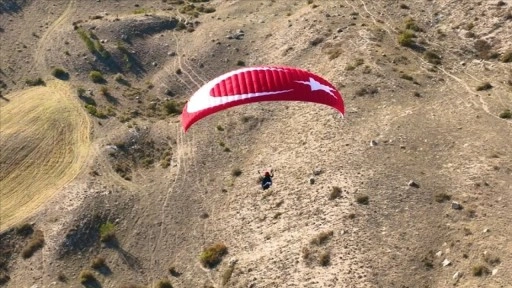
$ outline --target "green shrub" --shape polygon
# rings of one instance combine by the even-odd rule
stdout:
[[[369,196],[365,195],[358,195],[356,198],[356,202],[359,204],[364,205],[368,205],[369,203]]]
[[[342,193],[342,189],[340,187],[334,186],[333,186],[330,194],[329,195],[329,200],[333,200],[338,198],[340,197]]]
[[[165,111],[168,115],[178,115],[182,113],[182,110],[184,106],[184,103],[181,103],[174,100],[168,100],[164,102],[163,107]]]
[[[512,113],[510,109],[507,109],[505,110],[499,114],[499,117],[503,119],[512,119]]]
[[[334,234],[332,230],[328,231],[325,231],[318,234],[317,236],[310,240],[310,244],[313,244],[319,246],[326,243],[333,235]]]
[[[443,192],[439,193],[438,192],[435,196],[435,201],[439,203],[440,203],[451,200],[451,196]]]
[[[165,279],[162,279],[164,280],[160,280],[157,284],[156,287],[159,288],[173,288],[173,287],[170,281]]]
[[[484,276],[490,274],[490,270],[484,265],[479,264],[472,267],[472,272],[473,276],[478,276],[476,277]]]
[[[241,175],[242,174],[242,170],[239,168],[235,168],[231,171],[231,175],[235,177],[237,177]]]
[[[94,105],[90,104],[86,104],[85,107],[89,114],[90,114],[98,118],[99,118],[103,119],[107,117],[106,114],[101,111],[98,110]]]
[[[209,268],[213,268],[221,262],[224,255],[228,254],[228,250],[227,248],[224,244],[220,243],[217,243],[213,245],[204,249],[202,253],[200,255],[200,261],[202,265]]]
[[[44,235],[42,231],[40,230],[36,230],[22,251],[22,257],[26,259],[31,257],[35,252],[43,247],[44,243]]]
[[[99,269],[105,266],[106,266],[106,262],[104,258],[99,256],[98,256],[94,258],[93,258],[91,262],[91,268],[95,269]]]
[[[115,226],[112,222],[108,221],[105,223],[101,224],[99,228],[100,236],[100,241],[104,242],[108,242],[113,240],[116,238],[115,233]]]
[[[508,51],[506,52],[500,57],[500,61],[505,63],[509,63],[512,62],[512,51]]]
[[[87,283],[96,281],[96,279],[94,275],[91,271],[87,270],[82,270],[79,275],[79,280],[81,284],[85,284]]]
[[[89,78],[90,78],[92,82],[97,83],[101,83],[105,82],[105,78],[104,80],[102,73],[99,71],[94,70],[89,73]]]
[[[437,54],[434,52],[430,51],[426,51],[424,54],[425,59],[430,63],[436,65],[442,64],[441,63],[441,57]]]
[[[321,252],[318,258],[318,261],[321,266],[328,266],[330,263],[330,253],[327,251]]]
[[[477,85],[476,91],[482,91],[491,89],[494,87],[488,82],[484,82],[486,83],[483,83],[478,86]]]
[[[25,80],[25,83],[30,86],[45,86],[46,84],[44,80],[43,81],[41,77],[34,79],[29,79]]]
[[[51,73],[52,75],[53,76],[59,79],[65,79],[69,77],[69,75],[66,71],[61,68],[54,68]]]
[[[414,32],[410,30],[404,30],[406,31],[402,31],[399,35],[398,42],[401,46],[405,46],[407,47],[412,45],[413,43],[414,45],[414,41],[413,39],[415,36]]]
[[[87,32],[83,28],[79,28],[78,30],[77,28],[77,32],[86,45],[86,46],[91,53],[94,53],[96,50],[94,42],[90,37]]]

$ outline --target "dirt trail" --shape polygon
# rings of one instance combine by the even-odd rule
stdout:
[[[71,94],[71,88],[63,82],[54,81],[49,83],[44,87],[36,87],[16,93],[10,97],[11,101],[1,107],[0,120],[0,148],[1,152],[0,157],[1,170],[0,177],[1,215],[0,230],[23,219],[31,214],[67,183],[77,176],[89,152],[89,146],[90,123],[85,113]]]
[[[46,31],[42,36],[39,42],[35,51],[34,58],[35,65],[33,66],[37,69],[45,69],[47,65],[46,66],[46,61],[45,57],[48,45],[51,45],[52,36],[56,36],[54,34],[69,17],[72,13],[74,9],[76,0],[70,0],[65,10],[56,21],[52,23],[52,24]]]

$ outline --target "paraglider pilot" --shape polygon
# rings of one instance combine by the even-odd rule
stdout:
[[[272,169],[270,169],[270,172],[266,171],[262,179],[261,184],[263,190],[266,190],[270,188],[272,184],[272,179],[274,175]]]

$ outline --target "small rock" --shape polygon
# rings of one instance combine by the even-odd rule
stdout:
[[[487,233],[491,231],[490,230],[489,228],[485,228],[483,231],[483,233]]]
[[[171,51],[166,54],[169,56],[176,56],[176,52],[172,51]]]
[[[315,178],[311,177],[310,179],[309,177],[309,182],[310,184],[314,184],[315,182]]]
[[[412,180],[411,179],[408,183],[408,186],[415,188],[419,188],[420,186],[419,184]]]
[[[315,168],[313,171],[313,175],[317,176],[323,173],[323,170],[320,168]]]
[[[235,258],[231,258],[233,259],[230,259],[229,264],[229,266],[233,267],[238,261],[239,260]]]
[[[497,274],[498,270],[496,267],[495,269],[493,269],[491,273],[493,276]]]
[[[370,142],[370,146],[373,146],[371,147],[376,146],[378,145],[378,142],[375,140],[371,140]]]
[[[463,209],[462,208],[462,205],[460,203],[453,201],[451,205],[452,209],[459,210]]]
[[[438,251],[436,254],[437,257],[443,256],[441,255],[443,254],[442,251]]]
[[[457,280],[462,277],[462,272],[458,271],[451,277],[455,280]]]
[[[445,259],[442,263],[443,267],[445,267],[451,265],[451,261],[450,261],[447,259]]]
[[[157,65],[157,63],[156,62],[152,62],[152,64],[155,68]]]

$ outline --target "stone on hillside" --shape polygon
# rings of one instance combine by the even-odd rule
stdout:
[[[373,146],[371,147],[376,146],[378,145],[378,142],[375,140],[371,140],[370,142],[370,146]]]
[[[487,233],[491,231],[490,230],[489,228],[485,228],[483,231],[483,233]]]
[[[438,251],[436,254],[437,257],[443,256],[441,255],[443,254],[442,251]]]
[[[415,188],[419,188],[420,186],[418,183],[412,180],[411,179],[408,183],[408,186]]]
[[[492,270],[491,275],[493,275],[493,276],[497,274],[498,270],[497,268],[496,268]]]
[[[462,205],[460,203],[453,201],[451,205],[452,209],[459,210],[463,209],[462,208]]]
[[[455,280],[457,280],[461,278],[462,276],[462,272],[458,271],[451,277]]]
[[[323,173],[323,170],[320,168],[315,168],[313,171],[313,175],[317,176]]]
[[[451,261],[450,261],[447,259],[445,259],[442,263],[443,267],[445,267],[451,265]]]
[[[309,183],[312,184],[316,183],[315,182],[315,178],[311,177],[309,179]]]

